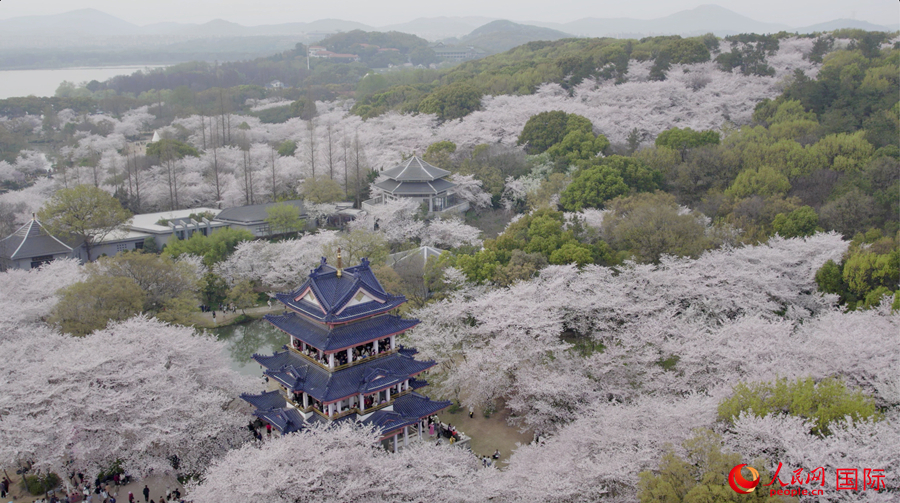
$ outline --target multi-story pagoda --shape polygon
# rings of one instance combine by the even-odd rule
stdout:
[[[407,443],[411,426],[415,434],[422,435],[423,419],[451,405],[446,401],[435,401],[414,391],[428,385],[415,377],[437,364],[433,361],[417,361],[413,357],[417,350],[398,345],[395,338],[420,322],[389,313],[407,301],[404,296],[388,294],[373,274],[365,257],[358,266],[342,269],[339,250],[337,267],[327,264],[324,256],[320,265],[310,273],[308,280],[294,291],[275,295],[288,310],[283,315],[267,315],[265,319],[287,334],[290,339],[284,350],[269,356],[255,354],[253,358],[266,369],[264,374],[281,388],[257,395],[244,394],[240,397],[258,408],[254,414],[283,434],[297,431],[314,422],[353,421],[381,428],[382,441],[391,440],[395,451],[399,442]]]

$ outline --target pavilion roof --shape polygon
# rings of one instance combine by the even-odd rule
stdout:
[[[451,401],[434,401],[429,398],[415,392],[413,392],[396,399],[393,404],[392,410],[386,409],[381,409],[358,421],[363,424],[376,426],[382,430],[382,436],[406,426],[415,425],[423,418],[434,414],[451,405]]]
[[[388,294],[371,271],[368,260],[363,258],[359,265],[342,269],[339,276],[337,268],[327,264],[324,256],[319,266],[310,272],[309,278],[298,288],[290,292],[276,294],[276,298],[289,308],[322,323],[342,323],[382,313],[400,306],[407,300],[404,296]],[[308,292],[312,294],[312,299],[307,296]]]
[[[50,234],[36,218],[32,219],[13,233],[0,241],[0,256],[11,260],[41,256],[47,256],[73,252],[73,248]]]
[[[398,352],[336,371],[327,370],[292,351],[288,350],[268,356],[256,354],[252,357],[266,369],[265,374],[283,385],[292,392],[304,391],[314,398],[325,403],[336,401],[359,393],[368,394],[393,386],[436,365],[435,361],[418,361],[407,355]]]
[[[456,186],[456,184],[444,179],[438,179],[431,181],[399,181],[391,179],[375,182],[375,186],[384,190],[394,195],[404,196],[436,195],[446,192]]]
[[[331,326],[315,322],[305,317],[292,312],[282,315],[266,315],[265,319],[276,327],[310,345],[325,352],[331,352],[355,346],[403,332],[417,325],[419,321],[415,319],[404,319],[398,316],[390,315],[384,315],[374,316],[351,323]]]
[[[381,172],[381,174],[391,179],[401,182],[422,182],[433,181],[452,174],[448,171],[434,166],[422,160],[418,156],[413,156],[398,166]]]

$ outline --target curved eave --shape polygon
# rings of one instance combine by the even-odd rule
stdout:
[[[343,333],[352,327],[345,324],[339,325],[329,325],[327,329],[321,329],[317,330],[315,326],[304,326],[304,322],[309,325],[313,325],[318,323],[305,317],[292,313],[288,315],[265,315],[264,319],[283,332],[326,354],[337,353],[364,344],[401,334],[419,324],[419,320],[413,319],[405,319],[389,315],[369,318],[357,322],[364,324],[375,324],[369,327],[359,327],[361,331],[368,332],[355,337],[355,332]],[[298,319],[292,320],[292,315]]]

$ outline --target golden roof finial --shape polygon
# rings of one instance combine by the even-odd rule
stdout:
[[[337,250],[337,264],[336,266],[337,270],[336,274],[338,278],[342,277],[342,267],[341,250],[339,247]]]

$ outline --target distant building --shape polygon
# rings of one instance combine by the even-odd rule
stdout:
[[[270,237],[274,234],[269,224],[266,220],[268,217],[268,209],[279,204],[287,204],[292,205],[298,208],[300,212],[300,218],[306,219],[308,216],[302,200],[291,200],[282,202],[259,204],[230,208],[223,210],[215,216],[215,222],[218,224],[224,224],[233,229],[245,230],[252,233],[255,237]]]
[[[354,54],[348,54],[336,53],[329,51],[324,46],[310,46],[308,50],[309,57],[316,58],[323,58],[339,60],[354,61],[359,61],[360,59],[358,55]]]
[[[50,234],[34,216],[31,220],[10,235],[0,240],[0,271],[12,269],[30,270],[56,259],[65,258],[74,258],[81,259],[81,245],[72,246]]]
[[[286,86],[279,80],[274,80],[264,86],[268,89],[282,89]]]
[[[449,46],[439,45],[432,48],[435,53],[439,58],[450,61],[462,61],[482,58],[488,55],[483,51],[474,47],[454,46]]]
[[[388,201],[404,199],[413,199],[427,204],[429,213],[454,212],[464,213],[469,207],[468,202],[457,200],[454,190],[457,184],[445,179],[451,172],[436,167],[422,160],[415,155],[399,166],[381,172],[387,179],[373,184],[378,188],[384,191],[384,195],[362,202],[362,209],[366,210],[371,209],[376,205],[383,204]]]
[[[440,249],[429,246],[420,246],[420,247],[396,253],[393,253],[388,256],[387,265],[396,268],[402,265],[407,265],[424,271],[424,267],[429,259],[437,259],[445,250]]]
[[[157,247],[161,249],[172,239],[189,239],[196,231],[206,236],[218,229],[228,227],[227,223],[215,221],[208,217],[214,217],[222,210],[207,208],[188,209],[135,215],[125,227],[128,231],[144,234],[146,238],[153,237]]]

